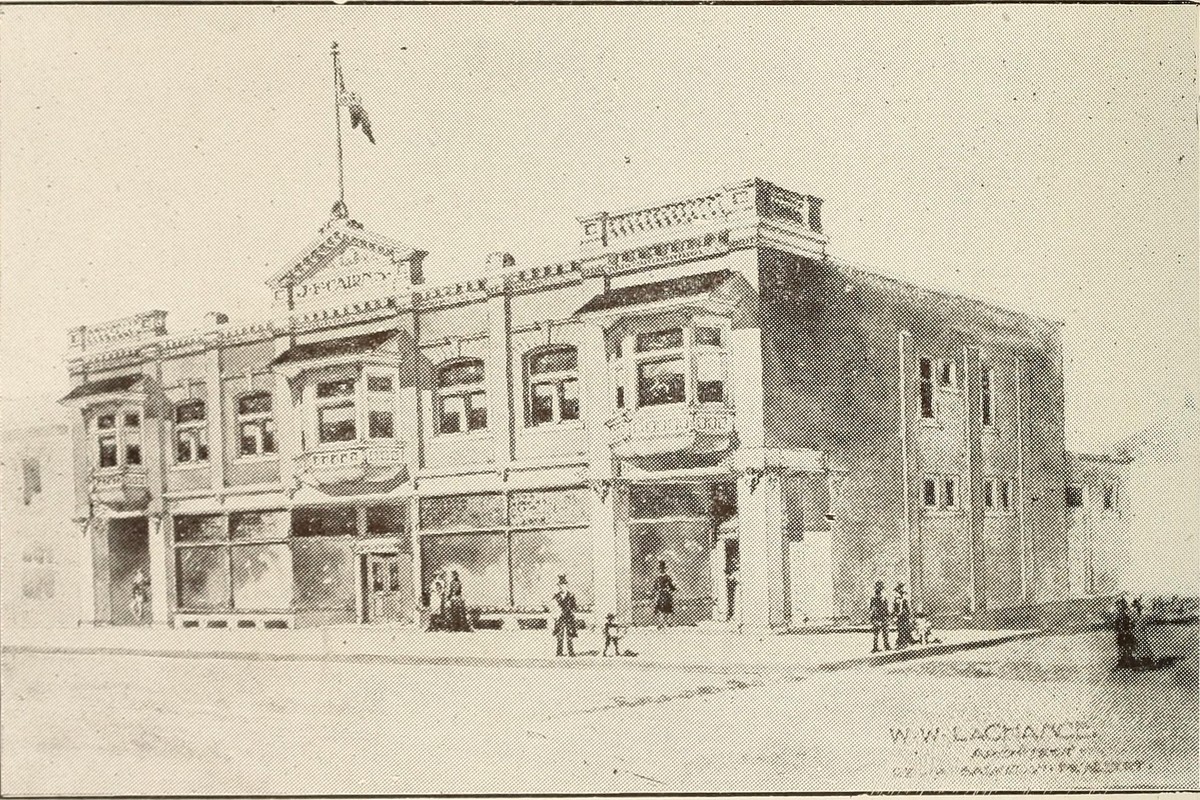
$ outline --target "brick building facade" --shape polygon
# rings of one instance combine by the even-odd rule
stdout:
[[[539,625],[559,574],[568,575],[586,610],[648,622],[650,582],[661,559],[678,584],[677,622],[769,629],[828,619],[862,619],[873,581],[911,584],[916,605],[942,617],[1057,598],[1069,593],[1061,325],[844,264],[827,252],[819,199],[753,179],[654,207],[582,217],[580,251],[562,263],[524,267],[499,252],[475,276],[433,287],[422,280],[423,251],[377,235],[339,213],[271,279],[272,314],[240,325],[214,313],[206,330],[169,334],[159,310],[71,332],[69,407],[76,464],[74,510],[89,567],[84,620],[118,623],[137,568],[150,575],[153,620],[178,626],[286,626],[418,619],[435,573],[458,570],[468,605],[510,627]]]

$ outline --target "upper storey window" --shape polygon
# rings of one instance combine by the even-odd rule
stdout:
[[[637,334],[633,339],[632,349],[618,341],[613,351],[615,362],[613,371],[616,388],[615,396],[618,408],[626,408],[627,376],[633,379],[637,407],[644,407],[686,403],[709,404],[724,403],[726,399],[727,363],[726,330],[717,323],[671,328]]]
[[[204,462],[208,460],[208,434],[206,416],[206,406],[203,400],[196,399],[183,402],[177,405],[174,412],[175,432],[175,446],[176,462],[180,464]]]
[[[272,416],[272,395],[267,392],[259,392],[242,396],[238,401],[238,419],[240,444],[239,451],[242,456],[269,455],[277,452],[275,423]]]
[[[315,388],[318,435],[318,442],[323,443],[354,441],[357,437],[355,400],[356,390],[356,382],[353,378],[319,383]]]
[[[115,468],[121,466],[137,466],[142,463],[141,450],[141,415],[139,411],[126,411],[121,413],[109,412],[98,414],[94,419],[96,463],[99,468]]]
[[[578,350],[573,346],[558,346],[536,351],[529,355],[527,363],[529,372],[527,416],[530,425],[534,426],[579,420],[580,414],[579,401]]]
[[[451,434],[485,429],[487,425],[486,393],[483,387],[484,373],[483,361],[477,359],[468,359],[450,363],[439,368],[437,372],[437,395],[436,408],[438,433]]]

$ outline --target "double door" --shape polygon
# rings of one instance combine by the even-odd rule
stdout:
[[[411,555],[406,553],[370,553],[362,556],[364,593],[363,611],[364,623],[412,622],[414,618],[414,593]]]

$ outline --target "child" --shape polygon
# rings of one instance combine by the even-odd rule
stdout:
[[[624,634],[624,628],[618,625],[615,620],[616,616],[614,613],[609,613],[606,617],[604,628],[605,641],[602,655],[607,657],[610,644],[614,647],[614,655],[618,656],[622,656],[619,643]]]
[[[923,612],[918,612],[914,617],[915,637],[918,643],[925,644],[940,643],[940,639],[933,638],[932,625],[927,615]]]

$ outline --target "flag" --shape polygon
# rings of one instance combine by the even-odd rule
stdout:
[[[352,128],[356,129],[360,126],[370,142],[375,143],[368,116],[357,93],[347,91],[341,83],[341,77],[339,71],[339,89],[337,101],[339,105],[348,108]]]

